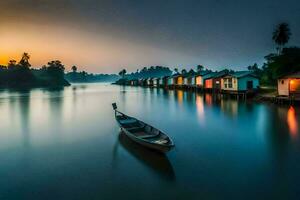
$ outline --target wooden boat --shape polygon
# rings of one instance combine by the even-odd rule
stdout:
[[[135,118],[129,116],[117,110],[117,106],[114,102],[112,105],[114,110],[115,110],[115,117],[121,129],[130,139],[139,144],[148,148],[161,152],[167,152],[173,148],[174,144],[172,140],[165,134],[161,131]]]

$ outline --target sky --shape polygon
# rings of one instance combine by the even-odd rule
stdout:
[[[31,56],[30,63],[37,68],[52,60],[61,60],[69,71],[73,64],[81,70],[96,73],[117,73],[124,68],[128,71],[134,71],[145,66],[153,66],[157,65],[190,69],[199,64],[214,70],[229,68],[236,70],[242,70],[255,63],[263,64],[264,56],[275,51],[275,45],[272,40],[272,33],[277,24],[283,22],[289,23],[292,33],[289,45],[300,46],[300,0],[294,0],[197,0],[0,0],[0,64],[5,64],[11,59],[19,60],[22,53],[27,51]]]

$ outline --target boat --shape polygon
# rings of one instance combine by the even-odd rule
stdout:
[[[171,150],[174,146],[174,144],[171,138],[164,133],[158,129],[153,127],[146,123],[133,117],[131,117],[117,110],[117,106],[115,102],[112,105],[115,112],[115,118],[119,125],[123,133],[127,136],[133,141],[143,146],[156,151],[163,153],[165,153]]]

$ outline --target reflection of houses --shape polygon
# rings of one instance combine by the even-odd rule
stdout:
[[[222,90],[228,92],[246,92],[251,91],[258,88],[259,86],[259,80],[252,72],[246,71],[237,71],[232,74],[224,76],[222,79]]]
[[[236,117],[238,113],[238,101],[227,101],[229,100],[225,101],[223,99],[220,103],[220,107],[223,113],[224,113],[232,117]]]
[[[299,72],[284,76],[278,79],[278,95],[283,96],[294,97],[298,99],[300,99],[300,72]]]

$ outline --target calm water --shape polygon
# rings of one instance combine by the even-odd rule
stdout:
[[[86,85],[76,85],[60,90],[53,91],[38,89],[27,91],[0,91],[0,199],[120,199],[230,199],[299,199],[300,171],[300,108],[295,107],[239,102],[232,100],[220,100],[215,97],[180,91],[169,91],[131,87],[124,87],[99,84],[90,84]],[[119,133],[119,129],[114,119],[111,102],[117,102],[120,110],[137,117],[159,128],[171,136],[177,147],[165,156],[151,152],[133,143]]]

